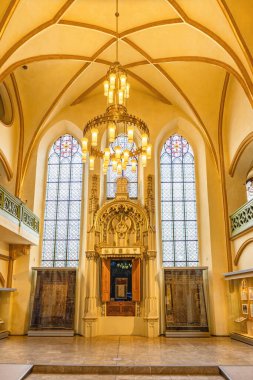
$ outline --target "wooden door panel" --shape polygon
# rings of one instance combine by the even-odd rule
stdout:
[[[139,302],[140,302],[141,295],[140,286],[140,259],[134,259],[132,263],[132,301]]]
[[[101,288],[102,294],[102,302],[109,302],[110,300],[110,259],[102,259],[102,290]]]

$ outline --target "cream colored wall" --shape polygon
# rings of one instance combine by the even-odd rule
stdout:
[[[13,109],[13,120],[10,125],[7,126],[0,121],[0,152],[4,157],[8,166],[9,166],[12,176],[11,180],[8,179],[0,159],[0,184],[4,186],[8,190],[12,193],[16,192],[15,191],[16,177],[16,170],[18,155],[20,123],[16,97],[11,79],[8,77],[5,81],[9,91],[11,97],[11,101]]]
[[[141,180],[145,198],[145,186],[147,175],[151,174],[155,175],[156,182],[157,216],[157,226],[159,226],[160,216],[159,185],[159,152],[164,141],[172,134],[177,132],[187,138],[194,150],[196,162],[196,178],[197,190],[200,264],[209,266],[210,312],[212,333],[219,335],[227,334],[226,302],[223,278],[222,274],[227,271],[227,262],[225,244],[224,218],[221,194],[221,184],[213,153],[203,131],[197,126],[175,106],[170,106],[159,101],[152,96],[142,93],[137,93],[134,102],[128,112],[136,114],[145,120],[149,126],[154,150],[153,158],[145,169]],[[43,223],[47,158],[48,152],[53,142],[61,135],[65,133],[71,133],[77,138],[81,138],[84,124],[91,118],[104,110],[104,99],[99,95],[89,96],[82,104],[63,109],[47,126],[44,130],[39,141],[31,155],[21,195],[23,200],[28,200],[28,205],[41,219],[41,241],[43,234]],[[39,247],[33,247],[29,258],[17,259],[14,270],[14,285],[19,288],[19,292],[14,297],[14,308],[13,319],[14,333],[21,334],[27,329],[29,304],[29,297],[31,282],[31,267],[39,265],[41,258],[41,243]],[[85,263],[84,254],[86,245],[85,241],[86,233],[86,221],[87,215],[84,211],[82,218],[81,233],[82,237],[80,266],[78,274],[78,308],[76,324],[77,331],[82,333],[82,317],[85,293]],[[158,266],[155,274],[161,277],[161,249],[159,227],[157,233]],[[160,306],[162,311],[163,301],[160,284],[155,293],[160,296]],[[87,192],[87,181],[85,181],[84,202],[87,208],[88,199]],[[24,317],[17,321],[15,315],[17,310],[22,311]],[[164,332],[164,325],[161,317],[161,332]],[[97,164],[95,172],[100,173],[99,165]]]
[[[229,216],[233,213],[240,207],[247,202],[246,189],[245,185],[247,175],[253,164],[253,139],[249,137],[253,134],[253,110],[237,81],[232,77],[230,77],[227,92],[224,111],[223,135],[226,181],[225,185],[227,194],[228,210]],[[252,252],[252,245],[247,245],[242,254],[237,265],[235,265],[234,260],[237,254],[248,240],[253,238],[253,228],[247,232],[236,237],[231,240],[231,245],[233,266],[234,270],[241,270],[248,269],[253,267],[253,255],[249,253]],[[235,167],[234,173],[230,174],[231,165],[237,158],[237,164]],[[246,144],[242,143],[246,140]]]
[[[226,166],[229,167],[241,142],[242,142],[245,137],[253,131],[253,111],[251,106],[247,98],[244,93],[242,88],[236,79],[232,76],[230,76],[226,99],[225,106],[223,126],[224,150],[225,154]]]
[[[240,252],[240,256],[237,267],[235,268],[238,270],[243,270],[251,268],[253,268],[253,233],[252,231],[247,234],[246,234],[242,237],[235,240],[234,243],[236,253]],[[243,249],[242,245],[246,243],[245,242],[249,243]],[[240,248],[242,248],[242,249],[241,251]]]
[[[27,333],[28,322],[29,314],[30,290],[31,290],[30,274],[29,267],[30,255],[27,255],[20,257],[14,262],[12,286],[18,290],[13,294],[12,311],[11,326],[10,330],[12,335],[22,335]]]
[[[199,239],[200,255],[200,264],[209,266],[209,278],[212,334],[222,335],[227,333],[226,318],[226,305],[225,292],[219,290],[224,288],[222,273],[227,270],[224,237],[223,215],[221,200],[221,190],[218,173],[214,159],[208,143],[201,131],[176,107],[167,105],[157,100],[152,96],[142,93],[138,93],[129,111],[144,119],[149,126],[151,134],[151,140],[154,146],[154,158],[149,163],[145,170],[141,185],[145,193],[146,178],[148,174],[154,174],[156,179],[157,218],[157,226],[160,226],[159,203],[159,188],[158,184],[159,174],[159,153],[162,143],[173,133],[178,132],[188,139],[194,149],[196,160],[196,175],[198,206]],[[28,204],[41,219],[41,240],[43,235],[43,222],[45,191],[47,154],[53,142],[63,133],[71,133],[79,139],[82,135],[82,129],[86,121],[98,113],[103,111],[104,105],[104,100],[99,94],[88,98],[82,103],[76,106],[67,107],[59,113],[45,129],[39,142],[32,154],[22,189],[22,198],[28,200]],[[29,305],[30,275],[30,267],[40,263],[41,246],[33,248],[29,263],[20,263],[16,280],[24,290],[25,306]],[[84,214],[81,229],[83,238],[81,250],[81,262],[78,274],[78,294],[81,301],[77,303],[79,307],[76,320],[77,331],[82,333],[82,326],[81,322],[85,292],[84,286],[85,280],[85,261],[83,256],[85,251],[85,216]],[[159,228],[157,234],[158,263],[156,275],[161,275],[161,254]],[[24,317],[18,324],[14,332],[21,333],[25,330],[28,316]],[[97,162],[95,173],[100,174],[100,168]],[[161,283],[156,290],[157,297],[160,292]],[[86,188],[84,197],[86,203],[88,199]],[[161,332],[163,332],[164,327],[161,319]],[[17,301],[15,307],[21,307]],[[26,264],[26,281],[24,275]],[[161,298],[161,309],[164,300]],[[220,206],[214,208],[214,204]]]
[[[251,268],[253,268],[253,228],[252,228],[235,237],[231,242],[233,249],[233,254],[234,270],[243,270]]]
[[[20,302],[22,301],[25,306],[24,318],[16,325],[15,319],[12,320],[15,325],[15,333],[20,334],[28,329],[29,325],[29,307],[32,276],[32,267],[40,266],[41,262],[44,216],[46,190],[47,170],[47,162],[49,152],[54,142],[62,135],[68,133],[72,135],[80,141],[82,134],[81,130],[73,123],[64,119],[55,124],[53,128],[48,128],[44,133],[34,151],[33,151],[22,191],[22,198],[28,200],[27,204],[40,219],[40,244],[36,247],[31,247],[30,259],[24,263],[18,260],[16,270],[20,274],[16,276],[16,282],[24,291],[20,293],[20,297],[15,299],[17,307],[21,307]],[[81,229],[80,256],[80,264],[77,276],[77,291],[76,314],[76,319],[75,324],[77,332],[81,332],[81,321],[83,310],[83,305],[84,301],[83,297],[85,262],[83,256],[86,234],[85,221],[86,197],[83,197],[83,214],[81,218]]]
[[[5,281],[5,286],[6,286],[8,271],[8,261],[6,261],[0,258],[0,274],[1,272],[3,276]],[[9,245],[5,243],[0,241],[0,255],[3,255],[7,257],[9,256]]]
[[[226,185],[228,201],[228,211],[230,215],[243,204],[247,201],[245,188],[246,176],[252,164],[253,156],[253,142],[243,148],[240,158],[233,177],[228,173],[236,156],[237,151],[242,143],[253,131],[253,110],[242,89],[234,78],[230,76],[225,103],[223,125],[223,134],[224,154],[226,178]]]
[[[228,333],[227,320],[226,322],[227,310],[227,304],[225,294],[225,284],[223,278],[222,273],[227,271],[227,265],[226,250],[224,236],[224,218],[221,194],[221,186],[218,171],[212,153],[200,132],[188,121],[179,117],[171,121],[160,130],[155,139],[156,191],[157,226],[160,226],[161,215],[160,214],[160,188],[159,159],[162,146],[166,139],[173,134],[178,133],[185,137],[193,148],[195,159],[196,189],[199,247],[199,264],[203,266],[208,266],[209,286],[209,298],[211,333],[215,335],[223,335]],[[159,272],[162,265],[161,236],[160,229],[157,229],[157,244],[159,256],[158,264]],[[161,316],[164,315],[163,297],[161,297]],[[161,324],[163,333],[164,330],[164,322],[162,317]],[[163,284],[162,274],[160,273],[161,283],[161,288]],[[223,292],[219,291],[223,288]]]

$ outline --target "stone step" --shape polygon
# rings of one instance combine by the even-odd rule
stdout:
[[[33,366],[31,365],[11,364],[0,364],[0,379],[3,380],[22,380],[26,378],[27,378],[27,376],[32,370]]]
[[[224,377],[218,376],[190,375],[165,375],[161,376],[151,375],[96,375],[85,374],[87,375],[79,375],[49,374],[31,374],[26,380],[224,380]]]
[[[220,371],[218,366],[162,366],[128,365],[124,366],[124,365],[77,365],[42,365],[34,364],[32,374],[46,374],[50,375],[54,374],[77,375],[111,375],[118,376],[129,375],[138,376],[136,375],[147,376],[183,375],[200,376],[220,376]]]

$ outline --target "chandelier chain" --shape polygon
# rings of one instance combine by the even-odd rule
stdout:
[[[119,17],[118,6],[118,0],[116,0],[116,11],[115,15],[116,19],[116,33],[117,37],[116,44],[116,62],[118,62],[118,58],[119,44],[119,39],[118,24]]]
[[[127,76],[127,72],[119,62],[118,58],[119,52],[119,23],[118,0],[116,0],[116,10],[115,14],[116,20],[116,60],[109,68],[104,83],[104,95],[107,99],[107,107],[105,113],[97,116],[87,122],[84,128],[82,142],[82,160],[85,164],[87,157],[89,157],[90,170],[94,170],[95,158],[102,159],[103,165],[103,173],[106,174],[109,167],[119,175],[123,176],[130,164],[132,172],[136,172],[138,163],[138,155],[141,159],[142,166],[146,168],[147,159],[151,159],[152,146],[149,142],[150,136],[149,129],[144,121],[127,112],[127,102],[129,97],[130,87]],[[119,142],[119,137],[123,135],[128,138],[124,142],[123,146],[117,143],[114,152],[112,152],[112,145],[115,141]],[[130,152],[128,145],[135,143],[135,150]],[[102,149],[101,145],[106,145]]]

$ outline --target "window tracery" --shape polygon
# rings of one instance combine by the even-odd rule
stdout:
[[[175,134],[166,141],[162,149],[160,159],[161,187],[161,204],[162,226],[162,242],[163,262],[165,266],[174,266],[179,267],[190,266],[194,266],[198,264],[198,245],[197,226],[196,203],[195,180],[194,155],[191,146],[182,136]]]
[[[66,134],[57,139],[49,152],[48,165],[46,199],[44,225],[43,247],[42,254],[42,265],[48,267],[63,267],[78,266],[79,251],[80,231],[81,200],[82,188],[82,157],[80,144],[73,136]]]

